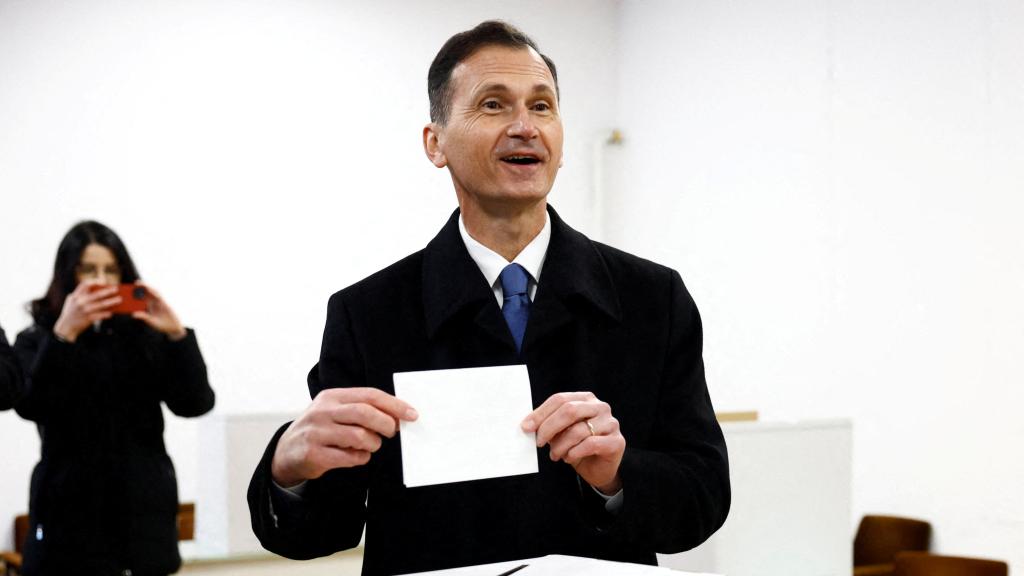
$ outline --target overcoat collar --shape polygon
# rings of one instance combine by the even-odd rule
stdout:
[[[553,209],[547,206],[551,224],[551,238],[526,335],[526,344],[550,330],[572,320],[572,313],[566,303],[575,298],[580,298],[613,320],[619,321],[621,317],[618,295],[614,283],[603,259],[591,240],[565,224]],[[422,277],[423,281],[423,302],[428,337],[433,337],[442,325],[467,308],[477,309],[477,323],[500,338],[511,342],[511,337],[499,314],[492,313],[497,309],[492,290],[467,251],[458,229],[459,210],[456,208],[446,224],[424,250]]]

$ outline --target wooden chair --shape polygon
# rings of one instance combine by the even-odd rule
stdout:
[[[854,542],[854,568],[853,572],[855,576],[891,576],[894,571],[894,561],[897,554],[904,551],[919,551],[926,552],[930,549],[931,525],[925,521],[903,517],[876,515],[865,515],[861,521]]]
[[[28,515],[17,515],[14,521],[14,552],[0,552],[0,560],[4,569],[2,573],[11,576],[16,576],[21,574],[23,546],[29,529],[29,519]]]
[[[903,552],[896,556],[894,564],[894,576],[1008,576],[1008,564],[1004,562],[986,559],[936,555],[918,552]]]
[[[179,541],[189,541],[194,540],[194,530],[195,504],[191,502],[188,502],[179,504],[179,508],[178,515],[176,520],[178,529],[178,537]]]
[[[0,566],[3,570],[0,575],[17,576],[21,574],[23,546],[29,531],[29,515],[18,515],[14,521],[15,548],[14,552],[0,552]],[[195,504],[191,502],[179,503],[178,515],[176,519],[179,541],[194,540],[194,532]]]

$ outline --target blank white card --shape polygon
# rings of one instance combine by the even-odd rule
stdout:
[[[525,365],[396,373],[393,377],[396,396],[413,406],[420,415],[415,422],[401,422],[400,431],[404,484],[409,487],[536,473],[538,468],[535,434],[524,432],[519,424],[533,410],[528,372]]]

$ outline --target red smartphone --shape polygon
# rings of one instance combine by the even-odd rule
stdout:
[[[121,302],[109,309],[111,313],[118,314],[131,314],[137,311],[146,311],[151,298],[147,290],[142,286],[134,284],[118,284],[116,295],[121,296]],[[91,293],[107,287],[104,285],[94,285],[90,287]]]

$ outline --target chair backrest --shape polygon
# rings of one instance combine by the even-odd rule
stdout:
[[[190,502],[179,503],[179,509],[177,519],[178,537],[179,541],[194,540],[194,528],[195,504]]]
[[[898,553],[904,551],[928,551],[930,547],[931,525],[925,521],[901,517],[877,515],[865,515],[861,521],[854,542],[854,566],[892,563]]]
[[[15,516],[14,526],[15,550],[18,554],[22,554],[25,541],[29,531],[29,516],[26,514]]]
[[[17,515],[14,521],[14,538],[15,552],[5,551],[0,552],[0,574],[20,575],[22,566],[24,543],[29,530],[29,517],[26,515]]]
[[[894,566],[894,576],[1008,576],[1008,563],[987,559],[935,555],[917,552],[905,552],[897,555]]]

